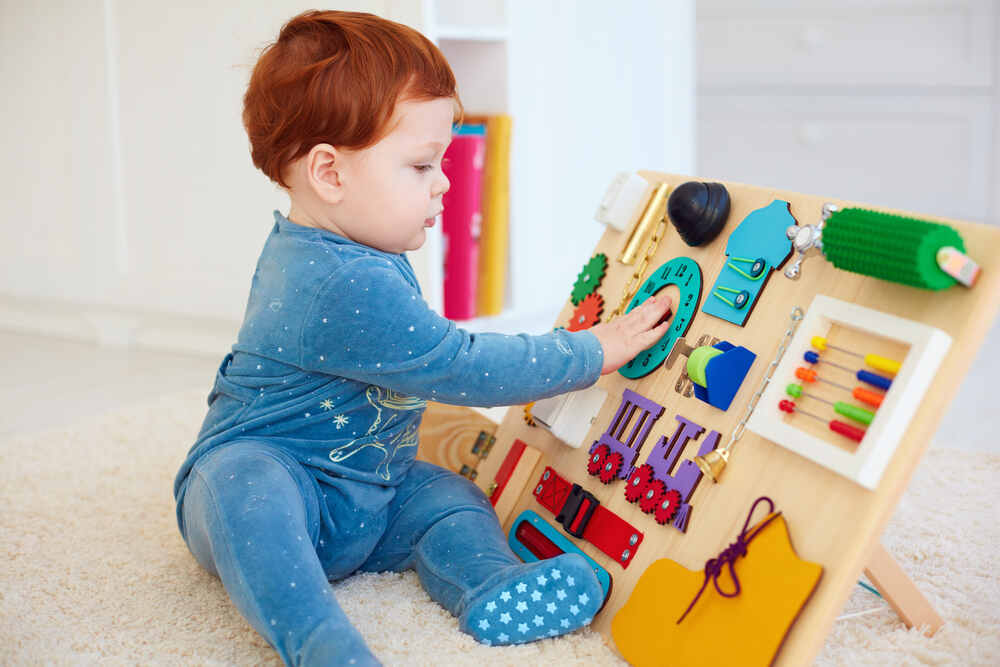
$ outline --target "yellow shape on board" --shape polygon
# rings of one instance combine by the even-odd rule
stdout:
[[[728,598],[719,595],[711,579],[692,609],[680,624],[676,622],[694,599],[704,579],[704,571],[691,571],[669,559],[657,560],[641,575],[629,599],[611,621],[612,634],[619,651],[635,667],[659,665],[704,666],[735,665],[768,665],[773,661],[787,632],[814,589],[822,573],[822,566],[798,558],[791,545],[784,517],[779,515],[748,543],[746,556],[736,559],[735,569],[741,588],[739,596]],[[719,586],[728,593],[735,590],[727,564],[719,578]]]

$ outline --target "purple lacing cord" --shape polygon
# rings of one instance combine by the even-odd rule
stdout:
[[[774,502],[766,496],[761,496],[753,503],[741,532],[736,541],[720,553],[718,557],[707,561],[704,570],[705,576],[701,587],[688,607],[676,623],[678,624],[686,617],[700,597],[710,579],[714,579],[715,588],[721,596],[729,598],[735,597],[741,593],[740,583],[734,569],[734,564],[737,558],[746,555],[748,545],[753,538],[781,512],[775,513],[759,525],[751,534],[747,535],[747,529],[758,504],[762,501],[766,501],[770,508],[768,514],[774,513]],[[723,568],[727,563],[735,588],[734,592],[728,593],[719,588],[719,580]]]

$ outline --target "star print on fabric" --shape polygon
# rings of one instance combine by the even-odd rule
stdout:
[[[333,422],[338,430],[349,423],[349,418],[343,415],[344,414],[339,414],[334,417]]]
[[[561,571],[557,569],[553,569],[550,573],[551,578],[554,580],[559,580],[561,577]]]
[[[498,637],[499,642],[506,642],[509,640],[509,636],[505,633],[501,633]]]
[[[506,612],[505,612],[500,615],[500,621],[505,624],[509,624],[512,619],[510,614]]]
[[[578,596],[578,600],[580,603],[585,605],[589,600],[589,596],[585,593]]]
[[[522,600],[523,601],[519,601],[515,608],[520,612],[524,613],[527,609],[527,604]]]
[[[567,596],[566,592],[562,589],[560,589],[556,591],[556,595],[557,597],[560,601],[566,598]]]
[[[547,583],[548,579],[543,575],[539,575],[536,579],[537,583],[541,586],[543,586]]]
[[[532,601],[536,602],[540,600],[542,596],[541,593],[537,590],[536,590],[532,592],[531,597]]]
[[[567,585],[571,586],[575,586],[575,581],[574,577],[570,576],[569,575],[566,579]]]
[[[571,605],[569,609],[570,611],[574,616],[579,614],[579,608],[577,605],[573,604],[574,605]]]
[[[556,604],[551,602],[547,604],[546,609],[549,613],[554,613],[556,610]]]
[[[334,406],[333,407],[333,403],[330,399],[326,399],[320,403],[320,406],[325,410],[332,410]]]
[[[516,586],[516,590],[518,593],[522,593],[526,592],[527,588],[526,584],[522,582]]]
[[[511,594],[507,591],[503,591],[500,596],[500,599],[505,602],[509,601],[511,598]]]
[[[487,619],[482,619],[479,624],[479,627],[484,630],[489,629],[490,625]]]
[[[492,612],[496,610],[497,606],[495,602],[491,601],[492,602],[487,603],[486,608],[487,611]]]
[[[534,615],[533,621],[536,626],[540,626],[544,623],[544,619],[540,616],[536,615],[535,617]]]
[[[528,625],[525,623],[520,623],[518,626],[518,630],[523,634],[527,633],[528,631]]]
[[[568,628],[569,626],[569,620],[565,618],[562,618],[560,622],[560,626],[564,628]]]

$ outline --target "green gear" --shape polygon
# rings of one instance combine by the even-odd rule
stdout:
[[[595,291],[600,284],[606,272],[607,264],[607,256],[603,253],[598,253],[591,258],[583,267],[578,275],[573,287],[571,295],[571,300],[574,305],[578,305],[587,296]]]

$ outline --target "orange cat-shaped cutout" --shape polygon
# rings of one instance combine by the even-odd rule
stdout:
[[[745,555],[732,560],[740,592],[732,598],[720,595],[713,581],[706,581],[705,571],[691,571],[668,559],[657,560],[642,574],[629,599],[612,620],[612,635],[623,656],[635,667],[670,665],[692,666],[745,665],[767,665],[771,663],[789,629],[814,589],[822,573],[822,566],[799,559],[791,545],[786,524],[780,512],[770,514],[744,533],[748,538]],[[721,590],[731,594],[737,588],[726,562],[717,582]],[[707,585],[692,605],[703,583]]]

